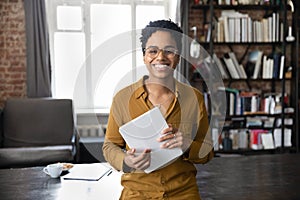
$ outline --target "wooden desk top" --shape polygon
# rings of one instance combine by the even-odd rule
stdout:
[[[100,199],[114,199],[118,199],[122,188],[120,184],[121,173],[114,171],[103,177],[98,181],[61,180],[60,178],[52,178],[43,172],[43,167],[34,167],[32,168],[1,169],[0,170],[0,199],[3,200],[55,200],[71,200]]]
[[[0,169],[0,193],[1,199],[5,200],[26,199],[57,199],[59,190],[61,186],[61,182],[59,178],[55,179],[51,178],[42,171],[44,167],[35,167],[31,168],[27,168],[5,169]]]
[[[300,199],[300,191],[299,187],[300,179],[300,154],[275,154],[271,155],[246,156],[234,157],[215,157],[212,161],[205,165],[196,165],[198,170],[197,181],[202,199],[205,200],[228,200],[267,200],[272,199],[279,200],[284,199],[293,200]],[[43,167],[36,167],[32,168],[8,169],[0,169],[0,200],[22,200],[26,199],[30,200],[83,199],[89,195],[89,197],[103,199],[103,191],[111,192],[119,189],[117,188],[111,189],[113,185],[117,182],[116,179],[110,179],[102,184],[97,184],[93,187],[93,183],[89,182],[78,184],[75,182],[66,185],[58,179],[53,179],[42,172]],[[117,197],[105,199],[105,200],[118,199]]]

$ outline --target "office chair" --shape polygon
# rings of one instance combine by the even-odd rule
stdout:
[[[72,100],[68,99],[38,98],[24,98],[22,99],[8,99],[5,103],[2,115],[2,146],[0,149],[0,168],[38,166],[56,162],[75,162],[76,157],[76,141],[77,135],[74,120]]]

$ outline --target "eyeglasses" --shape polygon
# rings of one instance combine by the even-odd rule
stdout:
[[[169,58],[173,58],[177,53],[178,55],[178,50],[173,47],[167,47],[163,49],[159,49],[161,48],[151,46],[151,47],[146,48],[145,51],[145,55],[150,56],[148,57],[154,58],[158,56],[161,51],[162,51],[163,55]]]

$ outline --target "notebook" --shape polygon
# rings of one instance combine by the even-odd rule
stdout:
[[[97,181],[107,174],[113,169],[100,163],[92,163],[90,164],[75,164],[74,167],[69,170],[69,173],[61,177],[65,180],[80,180],[93,181]]]
[[[157,169],[162,167],[182,155],[182,151],[180,148],[166,149],[160,149],[161,143],[157,142],[157,138],[161,137],[161,133],[163,129],[167,128],[168,126],[163,116],[158,107],[154,107],[154,108],[134,119],[120,127],[119,131],[130,148],[135,148],[137,153],[141,153],[144,149],[148,148],[151,149],[151,163],[149,167],[144,172],[149,173]]]

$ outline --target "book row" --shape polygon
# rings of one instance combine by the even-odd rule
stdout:
[[[233,10],[223,10],[220,17],[214,20],[214,26],[215,28],[213,32],[209,29],[207,34],[206,41],[209,42],[212,33],[214,43],[215,42],[231,42],[236,43],[265,42],[282,42],[284,35],[284,29],[283,24],[280,20],[279,13],[275,12],[271,13],[265,17],[259,20],[252,19],[247,13],[243,13]]]
[[[221,93],[222,91],[226,93],[226,105],[219,105],[224,107],[226,107],[226,114],[230,116],[235,115],[243,115],[259,113],[262,114],[278,114],[282,112],[281,101],[281,93],[268,93],[261,95],[257,93],[253,92],[240,91],[236,89],[227,87],[223,88],[220,87],[219,90]],[[285,97],[284,100],[286,99]]]
[[[222,150],[226,151],[230,150],[249,149],[253,150],[270,149],[274,149],[282,146],[282,143],[286,147],[291,147],[292,145],[291,141],[292,135],[292,130],[287,128],[284,129],[284,141],[282,141],[282,132],[281,128],[275,128],[273,131],[261,129],[255,129],[251,130],[247,129],[232,129],[228,131],[223,131],[222,134],[219,134],[218,129],[213,129],[212,134],[214,145],[215,150]]]
[[[239,63],[236,56],[234,52],[229,52],[225,53],[221,59],[214,54],[213,53],[213,58],[215,65],[218,69],[223,79],[256,79],[260,78],[265,79],[283,79],[284,77],[285,56],[280,53],[273,53],[269,55],[265,55],[261,50],[255,50],[249,53],[247,62],[245,66]]]
[[[280,1],[278,0],[272,0],[268,1],[264,0],[219,0],[217,1],[218,5],[258,5],[256,4],[263,5],[269,5],[267,4],[275,5],[279,5]]]

